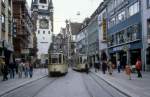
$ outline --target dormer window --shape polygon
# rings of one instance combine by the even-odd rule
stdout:
[[[47,0],[40,0],[40,3],[42,3],[46,4],[47,2]]]

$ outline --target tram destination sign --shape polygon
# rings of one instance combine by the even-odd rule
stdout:
[[[51,54],[51,58],[58,58],[59,56],[59,54]]]

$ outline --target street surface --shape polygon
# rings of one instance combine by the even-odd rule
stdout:
[[[67,75],[60,77],[55,77],[51,78],[45,77],[43,78],[28,84],[27,84],[24,86],[11,91],[8,93],[2,96],[3,97],[126,97],[126,96],[119,92],[115,89],[113,88],[102,80],[97,77],[97,76],[92,73],[89,74],[77,72],[70,69]]]

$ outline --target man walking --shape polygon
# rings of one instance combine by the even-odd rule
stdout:
[[[14,80],[15,74],[15,67],[16,67],[14,63],[12,61],[9,65],[10,71],[10,78],[13,78]]]
[[[31,79],[33,75],[33,67],[31,63],[29,63],[29,73]]]
[[[5,63],[4,61],[1,62],[2,68],[1,69],[3,76],[3,81],[8,80],[7,76],[8,74],[8,68]]]

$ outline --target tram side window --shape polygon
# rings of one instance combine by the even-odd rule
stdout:
[[[61,54],[59,54],[59,63],[61,63]]]
[[[80,57],[80,62],[82,65],[82,57]]]
[[[86,63],[86,59],[84,59],[83,63]]]

